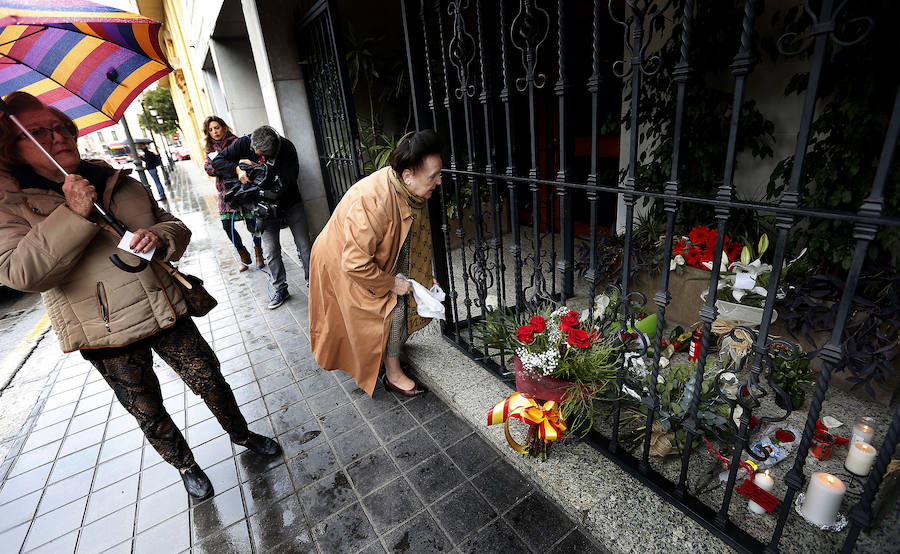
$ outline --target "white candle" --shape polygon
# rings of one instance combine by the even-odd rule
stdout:
[[[802,511],[807,520],[816,525],[822,526],[834,523],[844,495],[846,491],[846,486],[839,478],[827,473],[818,472],[813,474],[807,488]]]
[[[875,460],[876,454],[876,449],[867,442],[853,442],[850,447],[844,464],[846,469],[857,476],[864,476],[868,474]]]
[[[769,493],[774,488],[774,481],[767,470],[763,473],[755,475],[754,482],[759,488]],[[765,508],[750,499],[748,502],[748,509],[753,513],[758,514],[762,514],[766,513]]]
[[[864,442],[871,443],[874,433],[874,419],[869,417],[860,417],[855,424],[850,442],[852,444],[856,442]]]

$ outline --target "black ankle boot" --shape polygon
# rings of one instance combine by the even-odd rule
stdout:
[[[274,456],[279,454],[283,451],[280,446],[275,440],[252,432],[250,432],[248,439],[243,442],[236,442],[236,444],[243,446],[246,448],[259,455],[266,456]]]
[[[213,487],[208,477],[198,465],[194,465],[180,473],[186,490],[190,496],[197,500],[202,500],[212,496],[214,492]]]

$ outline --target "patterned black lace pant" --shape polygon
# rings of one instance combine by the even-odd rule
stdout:
[[[248,426],[239,409],[231,389],[221,373],[218,359],[191,319],[186,317],[172,328],[131,346],[115,350],[115,355],[90,360],[111,387],[123,407],[134,416],[148,440],[165,461],[181,470],[194,464],[193,455],[186,441],[164,406],[159,382],[153,370],[151,349],[177,373],[194,393],[201,397],[233,441],[244,442],[249,436]]]

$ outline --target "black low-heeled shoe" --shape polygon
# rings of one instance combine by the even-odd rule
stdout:
[[[282,450],[279,444],[274,440],[265,436],[250,432],[248,439],[243,442],[235,442],[235,444],[242,446],[259,455],[266,456],[274,456],[280,454]]]
[[[406,397],[415,397],[427,393],[428,389],[422,385],[413,380],[414,384],[413,388],[409,389],[403,389],[390,382],[385,374],[383,377],[383,381],[386,388],[394,391]]]
[[[203,500],[210,497],[215,493],[211,482],[205,473],[198,465],[194,464],[183,472],[180,472],[183,483],[186,490],[191,497],[197,500]]]

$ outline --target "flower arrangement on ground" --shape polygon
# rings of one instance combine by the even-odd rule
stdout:
[[[614,399],[618,396],[616,384],[616,370],[624,344],[610,319],[590,321],[586,315],[564,306],[543,305],[535,308],[517,318],[511,310],[501,310],[487,313],[485,321],[476,329],[476,343],[487,349],[496,349],[505,354],[513,354],[517,372],[517,389],[527,397],[542,401],[558,402],[559,416],[570,431],[583,433],[589,431],[593,424],[597,401]],[[538,438],[531,441],[529,450],[534,454],[540,453],[547,442]]]
[[[696,364],[674,363],[665,375],[659,374],[657,380],[657,392],[659,399],[659,406],[651,433],[651,454],[660,457],[681,452],[686,439],[683,424],[689,413],[691,399],[693,395]],[[694,439],[699,442],[706,434],[710,437],[727,437],[732,431],[728,421],[731,406],[716,392],[715,383],[718,374],[712,359],[704,373],[697,416],[698,426],[703,432]],[[623,389],[631,406],[625,411],[630,415],[619,420],[624,441],[636,444],[643,440],[647,431],[643,424],[646,419],[647,407],[642,398],[649,395],[649,380],[652,375],[642,371],[638,378],[638,382],[633,384],[637,390],[627,386]]]
[[[712,263],[714,258],[717,235],[717,230],[704,226],[695,226],[687,236],[683,236],[673,245],[672,258],[669,267],[681,275],[684,265],[689,265],[712,272]],[[740,242],[734,241],[726,234],[724,240],[721,270],[727,270],[730,262],[739,259],[743,248]]]

